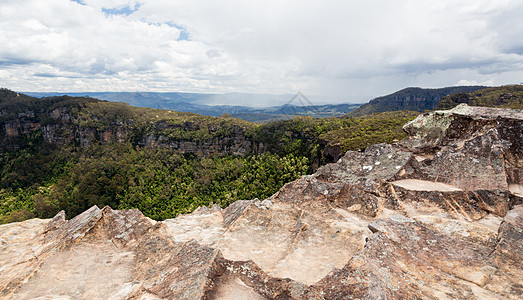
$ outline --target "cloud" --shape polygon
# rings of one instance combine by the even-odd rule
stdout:
[[[0,66],[2,85],[13,89],[29,91],[175,91],[216,93],[237,92],[292,94],[299,90],[308,95],[322,95],[334,101],[363,101],[408,86],[438,87],[467,82],[498,84],[519,83],[523,75],[523,24],[521,20],[523,2],[516,0],[462,0],[416,1],[412,0],[326,1],[229,0],[225,1],[181,0],[176,1],[162,0],[135,1],[131,0],[85,0],[81,1],[59,0],[4,0],[0,8]]]
[[[137,3],[132,6],[128,5],[125,5],[121,7],[113,8],[102,8],[102,12],[106,14],[107,15],[123,15],[127,16],[137,11],[141,5],[142,4]]]

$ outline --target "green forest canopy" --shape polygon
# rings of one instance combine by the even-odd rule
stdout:
[[[403,124],[417,115],[413,112],[389,112],[360,117],[322,118],[303,117],[260,125],[228,117],[206,117],[195,114],[133,107],[125,104],[100,101],[88,98],[56,97],[42,100],[0,90],[1,122],[9,122],[30,111],[43,112],[66,108],[69,124],[64,128],[94,128],[101,131],[110,129],[118,124],[132,131],[130,138],[119,142],[93,141],[86,147],[74,143],[59,145],[46,142],[40,129],[16,137],[16,148],[3,150],[0,154],[0,223],[13,222],[35,217],[48,218],[64,209],[69,219],[94,205],[103,206],[108,205],[116,209],[138,208],[147,216],[157,220],[172,218],[181,213],[188,213],[200,206],[216,204],[224,207],[237,200],[268,198],[286,183],[311,172],[317,167],[338,158],[324,157],[323,152],[326,146],[338,147],[341,154],[348,150],[361,150],[371,144],[404,138],[405,134],[400,128]],[[153,130],[174,140],[206,141],[230,135],[234,126],[244,128],[244,138],[264,146],[262,150],[254,151],[241,156],[228,153],[204,156],[176,151],[166,147],[146,147],[136,142],[144,134]],[[59,121],[50,119],[48,115],[36,113],[29,120],[41,125]]]

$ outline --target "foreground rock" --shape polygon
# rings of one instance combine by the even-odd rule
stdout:
[[[156,223],[135,210],[120,211],[94,207],[68,222],[61,213],[51,220],[32,220],[0,226],[0,299],[59,298],[76,299],[417,299],[521,299],[523,295],[521,262],[523,258],[523,208],[521,194],[523,162],[523,116],[521,111],[460,107],[453,110],[423,115],[405,126],[411,137],[396,145],[383,144],[371,146],[363,153],[349,152],[336,163],[322,167],[315,175],[305,176],[284,186],[278,193],[265,200],[238,201],[227,208],[201,208],[193,213]]]

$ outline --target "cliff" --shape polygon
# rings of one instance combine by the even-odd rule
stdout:
[[[367,103],[362,105],[356,109],[348,114],[354,116],[359,116],[374,113],[390,111],[407,110],[422,112],[429,110],[433,110],[443,97],[457,93],[472,92],[484,88],[483,86],[458,86],[454,87],[450,87],[433,89],[427,89],[415,87],[406,88],[391,94],[373,99]]]
[[[379,144],[368,147],[364,152],[349,151],[339,160],[284,186],[279,192],[264,200],[238,201],[224,209],[217,206],[203,207],[192,213],[160,222],[151,221],[136,210],[116,210],[94,207],[70,220],[66,220],[63,212],[48,220],[35,219],[0,226],[0,299],[60,298],[91,299],[450,299],[518,299],[522,298],[523,220],[523,113],[517,110],[461,106],[452,110],[426,113],[404,126],[410,137],[395,144]]]
[[[149,147],[165,147],[187,153],[194,153],[205,156],[216,155],[245,155],[253,150],[253,140],[248,138],[247,132],[256,126],[251,123],[236,119],[207,117],[191,113],[185,113],[163,110],[133,107],[123,103],[115,103],[89,98],[63,96],[40,99],[2,89],[0,93],[0,151],[9,151],[26,147],[29,141],[36,143],[45,142],[59,147],[70,146],[84,146],[94,143],[131,142],[133,145]]]

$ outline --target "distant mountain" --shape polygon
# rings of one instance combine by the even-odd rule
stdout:
[[[416,87],[412,87],[406,88],[392,94],[376,98],[349,113],[353,116],[359,116],[379,112],[406,110],[422,112],[426,110],[433,110],[441,99],[445,96],[452,94],[464,92],[473,92],[480,89],[487,88],[484,86],[459,86],[455,87],[451,87],[432,89],[428,89]]]
[[[83,92],[77,93],[41,92],[23,92],[27,95],[35,97],[47,97],[65,95],[76,97],[88,97],[115,102],[125,102],[134,106],[156,108],[163,108],[162,106],[168,105],[172,103],[191,103],[196,104],[200,103],[206,99],[216,96],[215,94],[191,93],[187,93],[171,92],[167,93],[145,92]]]
[[[222,114],[216,109],[199,103],[204,101],[216,95],[213,94],[189,93],[176,93],[178,92],[168,93],[138,92],[92,92],[70,93],[47,92],[43,93],[35,92],[25,92],[25,94],[35,97],[49,97],[65,95],[73,97],[87,97],[114,102],[124,102],[134,106],[161,109],[166,109],[184,112],[192,112],[210,116],[216,116]]]
[[[359,107],[360,104],[328,104],[326,105],[315,105],[303,106],[287,105],[256,109],[252,109],[249,111],[240,111],[231,114],[233,117],[257,123],[264,123],[270,121],[287,120],[297,116],[309,116],[317,118],[334,117],[342,116]]]
[[[126,92],[85,92],[81,93],[65,93],[69,96],[76,97],[87,97],[116,102],[123,102],[135,106],[171,110],[179,112],[190,112],[208,116],[220,116],[227,113],[233,117],[260,123],[271,121],[289,119],[298,116],[327,117],[342,116],[357,108],[361,104],[332,104],[299,106],[287,103],[292,99],[292,95],[265,95],[236,93],[220,94],[182,93]],[[277,106],[265,107],[257,107],[234,105],[212,105],[219,103],[257,103],[261,106],[265,103],[280,103]],[[47,93],[28,92],[24,94],[35,97],[49,97],[61,95],[62,93],[51,92]]]
[[[282,105],[292,99],[293,95],[248,94],[244,93],[211,94],[203,93],[162,92],[81,92],[77,93],[41,92],[24,92],[25,94],[35,97],[45,97],[65,95],[76,97],[88,97],[115,102],[125,102],[134,106],[164,109],[174,109],[178,104],[191,105],[197,108],[202,106],[253,107],[266,107]]]
[[[435,109],[441,110],[450,109],[462,103],[465,103],[472,106],[503,107],[523,109],[523,85],[510,85],[483,89],[468,93],[457,93],[442,98],[440,102],[436,105]]]

